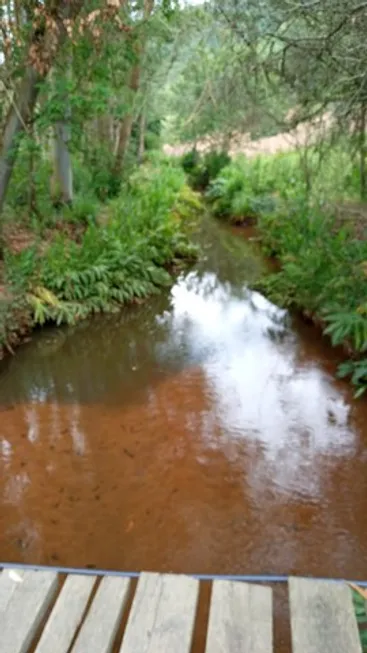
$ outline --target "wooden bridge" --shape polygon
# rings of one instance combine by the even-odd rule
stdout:
[[[17,568],[3,570],[0,574],[0,653],[163,653],[190,653],[196,617],[200,583],[190,576],[149,573],[141,573],[137,582],[117,575],[96,576],[72,574],[62,575],[52,570],[37,571]],[[293,653],[362,653],[350,589],[346,584],[290,577],[288,585]],[[204,653],[273,653],[273,623],[272,590],[266,586],[235,581],[213,580],[206,640]]]

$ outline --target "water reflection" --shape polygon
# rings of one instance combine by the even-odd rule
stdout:
[[[296,333],[288,314],[248,288],[243,272],[249,277],[260,266],[245,244],[226,231],[222,241],[217,232],[204,264],[178,279],[171,292],[141,306],[70,329],[44,331],[9,361],[0,376],[0,558],[38,562],[126,569],[154,568],[163,570],[235,573],[287,572],[358,576],[366,560],[364,517],[367,507],[367,486],[364,470],[362,423],[366,405],[353,405],[346,385],[335,383],[327,370],[330,350]]]
[[[298,339],[290,328],[286,311],[279,309],[261,295],[244,287],[241,295],[233,296],[230,285],[219,283],[215,273],[200,275],[194,272],[179,280],[172,292],[172,310],[158,320],[169,327],[167,339],[158,349],[158,358],[163,360],[177,350],[184,351],[191,363],[201,363],[211,400],[210,412],[201,435],[212,448],[220,447],[234,440],[258,441],[262,444],[263,460],[251,469],[258,484],[261,477],[268,484],[270,475],[272,482],[291,492],[298,490],[307,497],[319,492],[322,461],[321,454],[337,456],[354,456],[356,435],[348,421],[350,407],[322,368],[311,361],[300,365],[298,358]],[[221,432],[219,440],[215,427],[219,423]]]

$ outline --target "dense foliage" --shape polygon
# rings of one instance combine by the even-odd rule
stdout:
[[[0,2],[0,119],[2,136],[0,143],[0,343],[11,347],[15,333],[25,331],[32,324],[72,322],[94,312],[114,310],[127,301],[137,301],[171,282],[170,271],[196,255],[189,241],[190,224],[199,200],[186,184],[183,170],[155,153],[161,148],[162,115],[159,97],[163,80],[171,67],[179,37],[185,27],[176,3],[165,0],[83,0],[32,2]]]
[[[341,375],[351,374],[359,395],[367,388],[367,239],[358,231],[366,225],[360,225],[342,217],[336,218],[337,206],[330,203],[333,195],[330,191],[328,205],[324,195],[329,187],[327,181],[308,195],[300,169],[295,166],[295,153],[251,159],[239,158],[223,169],[217,178],[213,180],[207,195],[211,202],[214,213],[229,220],[243,222],[249,217],[256,217],[263,243],[268,254],[276,255],[281,265],[281,270],[267,276],[262,282],[262,287],[278,304],[298,307],[314,318],[320,320],[326,334],[330,335],[333,345],[346,345],[352,357],[340,367]],[[354,178],[347,166],[342,172],[344,179],[334,190],[334,197],[348,186],[352,197],[354,193]],[[328,175],[334,169],[330,164]]]
[[[92,313],[114,311],[123,303],[141,299],[172,283],[170,270],[195,257],[197,253],[196,247],[191,244],[189,238],[200,203],[198,197],[186,186],[184,171],[170,162],[155,158],[130,176],[119,196],[107,205],[101,218],[102,222],[90,222],[78,240],[56,232],[50,242],[45,244],[39,241],[17,253],[6,252],[6,278],[10,295],[30,314],[33,324],[42,324],[50,320],[60,324],[64,322],[71,323]],[[7,325],[3,322],[0,338],[7,339]]]
[[[201,156],[199,154],[194,148],[182,156],[181,164],[184,170],[188,175],[189,182],[193,188],[203,190],[207,189],[211,180],[215,179],[223,168],[230,163],[230,158],[227,152],[212,150]]]

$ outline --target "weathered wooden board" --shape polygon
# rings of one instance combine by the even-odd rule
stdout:
[[[351,592],[348,585],[324,581],[317,581],[312,579],[293,578],[289,579],[289,591],[293,653],[361,653],[361,647],[356,619],[354,613]]]
[[[142,573],[139,580],[121,648],[119,653],[190,653],[199,589],[199,583],[195,579],[183,576],[173,575],[164,575],[152,573]]]
[[[18,574],[17,570],[4,570],[0,577],[0,596],[4,593],[9,592],[9,601],[0,601],[4,608],[0,613],[0,653],[26,653],[43,618],[56,593],[58,585],[58,578],[57,573],[50,571],[26,571],[20,581],[13,580],[14,585],[10,590],[9,579],[13,575]]]
[[[102,580],[93,601],[76,641],[72,649],[72,653],[110,653],[113,645],[129,592],[130,579],[124,578],[105,576]]]
[[[65,583],[43,631],[42,636],[36,649],[36,653],[67,653],[82,619],[96,579],[94,576],[70,575],[66,578]]]
[[[5,610],[7,605],[8,604],[13,593],[16,588],[18,583],[22,582],[25,572],[25,570],[20,570],[6,569],[2,574],[0,571],[1,582],[0,605],[0,612]]]
[[[273,647],[272,597],[272,590],[267,587],[252,585],[236,581],[218,581],[213,582],[212,594],[210,608],[206,649],[206,653],[272,653]]]

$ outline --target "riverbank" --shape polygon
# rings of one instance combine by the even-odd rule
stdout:
[[[187,186],[184,172],[173,162],[162,160],[145,165],[131,176],[118,197],[101,208],[101,217],[77,228],[56,227],[38,234],[27,231],[27,238],[18,238],[16,245],[9,239],[4,255],[0,293],[0,358],[6,351],[13,352],[14,347],[27,338],[32,329],[47,323],[73,324],[95,313],[118,311],[123,305],[140,302],[172,283],[172,273],[194,260],[198,251],[191,241],[191,234],[200,205],[199,197]]]
[[[256,223],[263,252],[277,259],[279,268],[262,279],[258,287],[277,305],[296,308],[328,335],[333,346],[342,346],[349,358],[339,368],[339,376],[350,376],[358,397],[367,389],[367,237],[367,207],[350,199],[342,201],[333,195],[328,202],[323,198],[331,185],[324,176],[319,180],[312,194],[306,195],[302,171],[296,165],[296,153],[261,158],[252,160],[240,158],[223,167],[209,185],[206,194],[212,213],[218,218],[235,225]],[[347,194],[347,182],[340,180],[339,191]],[[350,198],[354,194],[349,187]]]
[[[317,213],[313,207],[294,207],[292,211],[287,204],[272,213],[259,215],[258,226],[264,250],[276,256],[281,268],[262,281],[262,289],[280,305],[297,308],[329,337],[333,346],[341,346],[349,359],[339,366],[339,376],[350,376],[353,384],[356,388],[356,396],[361,396],[367,388],[367,291],[367,243],[359,238],[354,229],[354,225],[349,223],[336,228],[333,212]]]

